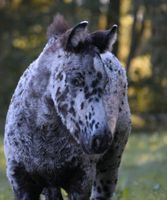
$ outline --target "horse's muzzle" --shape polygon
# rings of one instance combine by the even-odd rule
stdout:
[[[82,147],[85,153],[90,154],[101,154],[103,153],[108,149],[112,139],[111,138],[111,133],[106,129],[103,130],[105,131],[99,131],[93,134],[93,135],[89,137],[89,141],[87,143],[83,142],[82,143],[81,141]]]

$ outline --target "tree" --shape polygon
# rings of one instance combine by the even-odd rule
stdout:
[[[120,0],[110,0],[109,2],[107,14],[107,27],[105,28],[109,28],[112,26],[110,25],[117,24],[119,28],[120,22],[120,8],[121,4]],[[116,44],[115,44],[113,49],[113,53],[116,55],[118,54],[119,46],[119,40],[117,40]],[[119,30],[118,32],[118,39],[119,37]]]

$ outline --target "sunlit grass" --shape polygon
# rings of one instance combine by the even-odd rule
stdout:
[[[131,136],[124,154],[122,163],[120,171],[120,175],[119,182],[114,200],[133,200],[131,199],[139,200],[143,199],[144,200],[167,200],[167,175],[166,171],[167,167],[167,156],[166,158],[167,150],[167,135],[155,133],[154,135],[146,134],[135,135]]]
[[[167,133],[162,133],[146,134],[132,134],[130,138],[123,157],[122,164],[120,169],[118,185],[113,200],[166,200],[167,198],[167,156],[166,158],[167,152]],[[5,164],[2,143],[2,137],[0,143],[0,200],[12,200],[12,196],[11,192],[5,173]]]

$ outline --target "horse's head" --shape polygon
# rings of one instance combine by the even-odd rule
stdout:
[[[102,41],[97,41],[96,33],[90,34],[87,31],[88,22],[86,21],[81,22],[71,29],[67,29],[65,23],[62,23],[62,18],[60,23],[56,21],[49,27],[53,30],[58,30],[58,32],[52,33],[50,40],[46,49],[47,59],[51,69],[50,91],[58,115],[60,116],[63,123],[76,140],[76,141],[82,145],[84,151],[90,154],[102,153],[107,149],[112,138],[112,134],[109,129],[106,116],[106,112],[102,96],[108,80],[108,78],[100,53],[101,49],[107,48],[112,45],[116,34],[115,27],[108,32],[106,34]],[[58,24],[62,25],[61,29]],[[54,23],[57,27],[54,27]]]

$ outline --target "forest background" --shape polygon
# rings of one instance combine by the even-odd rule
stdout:
[[[118,24],[118,41],[113,51],[118,57],[127,71],[129,86],[129,98],[132,114],[133,128],[135,131],[140,130],[145,130],[152,131],[166,128],[167,124],[167,53],[166,49],[167,45],[167,26],[166,22],[167,16],[167,0],[75,0],[0,0],[0,91],[0,121],[1,135],[3,132],[5,118],[10,99],[19,78],[28,65],[38,56],[47,41],[46,34],[47,27],[52,21],[54,15],[61,12],[72,26],[83,20],[88,20],[90,32],[99,29],[106,29],[110,27],[114,24]]]

